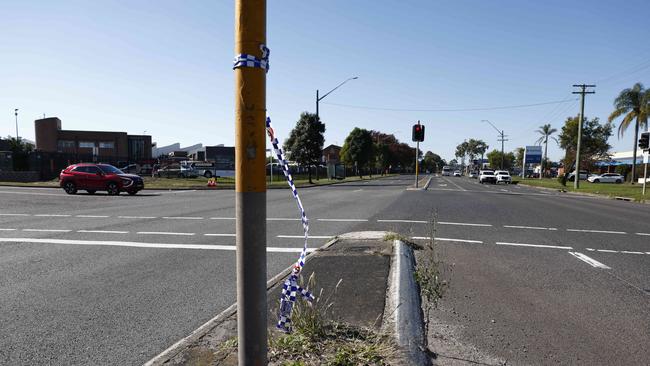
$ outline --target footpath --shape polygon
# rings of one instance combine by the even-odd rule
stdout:
[[[268,359],[270,365],[319,365],[323,364],[344,365],[368,364],[373,365],[427,365],[431,363],[427,355],[419,289],[414,276],[415,260],[412,247],[397,239],[395,235],[384,232],[361,232],[345,234],[331,241],[308,256],[302,278],[302,287],[308,288],[317,298],[311,307],[303,300],[297,301],[292,318],[294,330],[289,336],[276,329],[281,288],[291,269],[287,269],[270,280],[267,285],[269,345]],[[236,320],[236,303],[185,338],[181,340],[150,361],[145,365],[237,365]]]

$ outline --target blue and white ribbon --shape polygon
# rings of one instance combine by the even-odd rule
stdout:
[[[261,59],[251,54],[240,54],[235,57],[234,62],[233,69],[244,67],[261,68],[268,72],[269,68],[269,59],[270,51],[264,44],[260,44],[260,50],[262,51],[262,55]]]

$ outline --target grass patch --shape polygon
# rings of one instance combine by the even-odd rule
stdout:
[[[532,186],[549,188],[571,192],[578,192],[596,194],[611,197],[628,197],[632,198],[636,201],[645,201],[648,196],[642,196],[642,184],[636,184],[624,183],[620,184],[608,183],[591,183],[587,181],[580,181],[580,187],[577,191],[573,187],[573,182],[567,182],[565,187],[556,179],[518,179],[519,184],[522,184]]]

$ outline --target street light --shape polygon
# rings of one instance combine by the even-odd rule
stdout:
[[[18,110],[16,107],[15,112],[15,117],[16,133],[16,137],[17,141],[19,137],[18,134],[18,121],[17,117],[19,108]]]
[[[501,170],[505,169],[504,168],[504,144],[505,138],[504,131],[499,129],[493,124],[488,120],[482,120],[482,122],[488,122],[500,135],[500,139],[497,141],[500,141],[502,146],[501,153]]]
[[[357,76],[349,78],[342,82],[334,88],[321,97],[319,97],[319,91],[317,88],[316,95],[316,113],[317,119],[318,121],[319,113],[319,102],[331,93],[349,81],[358,79],[358,77]]]

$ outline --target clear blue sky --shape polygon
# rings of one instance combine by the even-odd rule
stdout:
[[[489,119],[508,134],[507,151],[536,141],[535,129],[546,121],[559,129],[567,116],[578,114],[578,102],[529,108],[455,112],[401,111],[350,108],[330,103],[391,109],[447,109],[493,107],[540,103],[572,98],[572,83],[597,83],[596,94],[587,97],[586,116],[607,119],[618,91],[640,80],[650,86],[650,28],[648,21],[650,4],[647,0],[619,1],[306,1],[270,0],[268,6],[268,45],[271,50],[271,70],[268,75],[268,110],[280,135],[286,137],[302,111],[315,111],[315,90],[327,91],[350,76],[360,76],[321,101],[320,115],[326,126],[326,144],[341,144],[353,126],[393,133],[401,140],[410,142],[410,126],[419,119],[428,127],[423,147],[451,160],[456,145],[469,137],[484,139],[491,147],[498,147],[496,132],[481,119]],[[1,0],[3,17],[0,27],[0,136],[15,135],[13,108],[19,108],[19,135],[34,139],[33,120],[44,115],[61,117],[64,129],[112,130],[151,134],[158,144],[232,144],[234,139],[233,105],[234,1],[59,1]],[[613,150],[631,150],[631,130],[622,140],[612,136]],[[562,156],[558,147],[551,148],[551,159]]]

